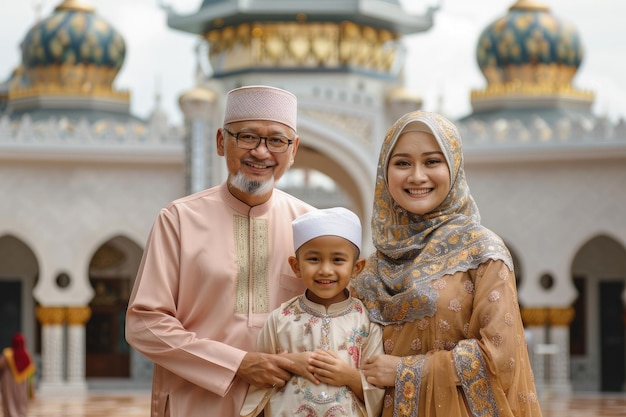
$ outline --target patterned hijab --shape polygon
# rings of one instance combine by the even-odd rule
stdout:
[[[361,299],[369,310],[371,319],[384,325],[417,320],[434,315],[436,309],[437,293],[431,286],[431,282],[445,275],[477,268],[481,264],[490,259],[504,261],[512,271],[513,265],[509,251],[498,236],[481,225],[478,208],[470,193],[464,173],[461,137],[456,127],[448,120],[437,114],[424,111],[416,111],[404,115],[389,129],[382,146],[378,164],[372,222],[373,241],[376,251],[368,260],[365,269],[353,282],[353,295]],[[392,198],[387,183],[387,169],[390,156],[400,135],[409,131],[426,131],[432,133],[444,154],[450,174],[450,190],[443,202],[432,211],[424,215],[411,213],[399,206]]]

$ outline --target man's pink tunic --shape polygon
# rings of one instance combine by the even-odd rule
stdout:
[[[126,337],[131,345],[155,363],[152,393],[152,417],[170,416],[175,417],[238,416],[248,387],[235,374],[246,352],[255,350],[257,335],[269,313],[283,302],[304,291],[303,285],[293,274],[287,260],[293,253],[291,221],[313,207],[277,189],[269,201],[259,206],[250,207],[231,195],[225,183],[216,187],[176,200],[160,211],[149,237],[130,299],[126,321]]]

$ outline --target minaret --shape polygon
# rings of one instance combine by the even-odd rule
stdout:
[[[185,117],[185,154],[186,164],[185,186],[187,194],[191,194],[218,184],[222,181],[222,164],[216,152],[215,139],[215,133],[218,127],[216,115],[218,107],[216,94],[206,86],[200,63],[200,58],[198,53],[196,72],[196,86],[180,95],[179,104]],[[195,53],[199,52],[200,48],[198,46]]]

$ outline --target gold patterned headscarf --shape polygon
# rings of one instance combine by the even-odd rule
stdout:
[[[437,293],[429,283],[442,276],[472,269],[490,259],[503,260],[512,271],[513,266],[510,254],[500,237],[481,225],[478,208],[470,193],[464,173],[461,137],[455,125],[440,115],[424,111],[416,111],[404,115],[390,128],[383,142],[378,164],[372,221],[373,241],[376,251],[368,260],[365,270],[353,281],[354,295],[361,299],[369,310],[372,320],[385,325],[395,323],[418,320],[435,314]],[[450,191],[442,203],[432,211],[423,215],[414,214],[400,207],[391,196],[386,178],[389,158],[401,133],[416,130],[432,133],[444,154],[450,174]]]

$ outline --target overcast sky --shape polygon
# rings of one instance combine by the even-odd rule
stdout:
[[[131,90],[131,112],[140,117],[147,117],[153,108],[157,91],[162,95],[162,106],[168,114],[172,123],[180,123],[182,116],[177,104],[178,96],[194,84],[196,36],[171,29],[167,26],[165,13],[158,5],[164,2],[182,15],[197,11],[203,0],[89,0],[96,9],[96,13],[116,28],[125,39],[127,51],[125,62],[114,84],[116,88]],[[472,89],[483,89],[486,83],[475,61],[475,50],[478,37],[485,27],[506,13],[515,0],[400,0],[409,13],[422,14],[428,5],[440,5],[433,28],[428,32],[411,36],[405,39],[408,51],[406,68],[408,88],[423,97],[425,109],[443,111],[452,118],[461,117],[471,112],[469,96]],[[607,115],[614,120],[626,116],[626,26],[623,21],[626,14],[626,0],[541,0],[551,8],[553,15],[576,25],[585,49],[584,60],[574,80],[575,87],[596,92],[594,111],[599,115]],[[46,18],[62,0],[0,0],[0,51],[0,80],[5,80],[21,60],[19,45],[35,21],[37,13]]]

